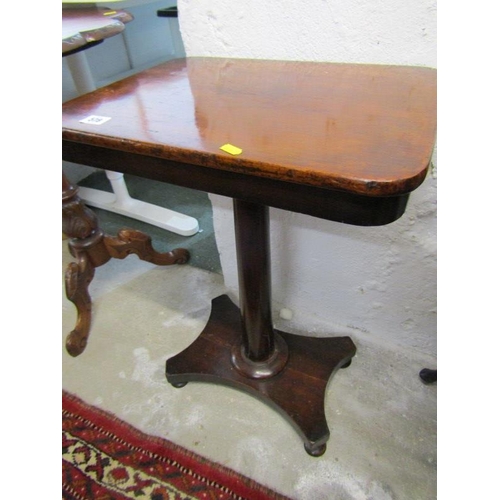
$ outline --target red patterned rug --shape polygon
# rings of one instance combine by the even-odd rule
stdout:
[[[166,440],[144,434],[116,417],[97,408],[88,405],[76,397],[63,391],[62,406],[63,448],[62,487],[64,500],[109,500],[132,499],[165,500],[290,500],[227,468],[207,460]]]

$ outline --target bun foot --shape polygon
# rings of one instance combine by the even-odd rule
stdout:
[[[175,388],[181,388],[187,385],[187,382],[178,382],[176,383],[171,383],[171,385]]]
[[[319,446],[311,445],[309,445],[305,443],[304,446],[305,450],[310,456],[315,457],[319,457],[323,455],[325,453],[327,445],[323,444]]]

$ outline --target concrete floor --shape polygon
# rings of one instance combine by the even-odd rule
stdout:
[[[271,409],[249,396],[229,388],[193,382],[179,390],[168,384],[164,375],[165,360],[190,344],[202,330],[209,316],[211,299],[225,292],[222,276],[191,266],[156,267],[131,256],[124,260],[113,260],[97,270],[90,289],[94,303],[93,325],[88,345],[83,355],[73,359],[64,350],[64,339],[74,325],[76,315],[74,307],[63,295],[62,348],[63,388],[92,404],[109,411],[145,432],[163,437],[233,469],[295,500],[428,500],[436,498],[436,408],[437,386],[422,384],[418,377],[421,367],[435,367],[435,360],[372,344],[369,339],[352,337],[359,349],[350,367],[337,373],[328,387],[325,404],[331,436],[326,453],[321,458],[312,458],[305,453],[301,440],[289,424]],[[63,240],[63,271],[71,259]]]

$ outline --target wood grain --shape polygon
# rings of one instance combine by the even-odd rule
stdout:
[[[63,136],[66,140],[235,173],[370,196],[390,196],[408,193],[415,189],[425,177],[434,145],[436,129],[436,71],[428,68],[396,66],[210,58],[189,58],[171,61],[69,102],[63,106]],[[81,124],[80,120],[90,115],[108,116],[112,119],[100,126]],[[232,156],[218,149],[227,142],[244,149],[240,156]]]
[[[241,304],[239,309],[224,295],[213,300],[211,318],[196,342],[167,361],[166,374],[169,382],[178,388],[192,381],[220,383],[246,391],[279,411],[297,430],[309,455],[318,456],[325,452],[329,432],[324,412],[324,398],[328,381],[337,369],[348,366],[357,349],[349,337],[315,338],[273,330],[270,304],[271,294],[267,205],[356,225],[383,225],[403,215],[409,195],[424,180],[434,145],[436,122],[436,70],[395,66],[206,58],[190,58],[171,61],[63,104],[63,158],[71,162],[127,173],[232,197],[235,201],[235,220]],[[236,157],[219,150],[226,142],[241,148],[242,153]],[[99,125],[80,122],[92,115],[111,118]]]

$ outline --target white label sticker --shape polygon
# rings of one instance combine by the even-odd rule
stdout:
[[[80,120],[80,123],[91,124],[96,125],[100,125],[110,120],[111,118],[112,117],[108,117],[93,115],[90,116],[82,120]]]

